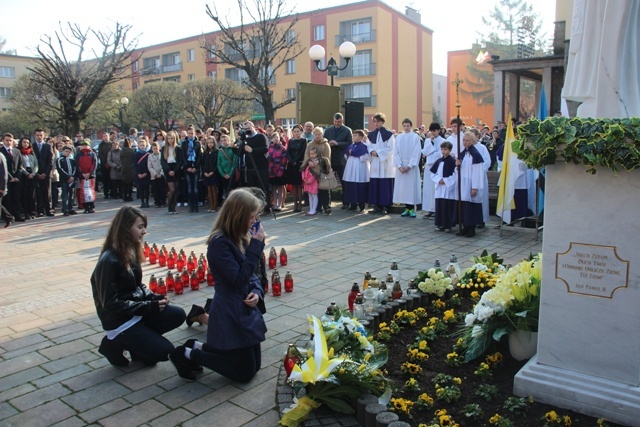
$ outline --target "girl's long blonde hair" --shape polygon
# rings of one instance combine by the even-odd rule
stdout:
[[[165,159],[168,158],[169,154],[169,149],[170,145],[168,142],[168,138],[172,136],[174,143],[172,146],[174,148],[178,146],[180,141],[178,133],[174,131],[169,131],[171,132],[168,132],[165,138],[165,145],[164,145],[162,154]]]
[[[224,236],[228,238],[237,246],[240,251],[244,253],[244,245],[249,243],[250,239],[249,232],[249,221],[256,211],[261,212],[264,206],[264,201],[255,196],[251,191],[243,188],[239,188],[232,191],[225,201],[220,211],[209,236],[207,240],[208,245],[215,237]]]

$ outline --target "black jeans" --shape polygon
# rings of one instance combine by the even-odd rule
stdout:
[[[260,343],[252,346],[230,350],[219,350],[210,348],[207,344],[203,344],[203,351],[195,349],[191,351],[191,360],[216,372],[230,379],[240,382],[249,382],[255,375],[261,367],[261,350]]]
[[[156,206],[161,206],[166,204],[167,192],[167,184],[165,178],[161,177],[162,178],[157,178],[152,181],[154,188],[154,200]]]
[[[142,358],[151,362],[166,361],[170,352],[175,348],[171,342],[162,336],[163,334],[179,327],[185,320],[186,316],[185,312],[182,308],[172,305],[167,305],[163,311],[156,315],[149,315],[145,316],[137,323],[117,336],[112,342],[117,345]]]

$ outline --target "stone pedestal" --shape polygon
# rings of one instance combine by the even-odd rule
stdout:
[[[627,425],[636,425],[640,417],[640,294],[640,226],[638,211],[640,204],[640,171],[613,173],[600,166],[596,175],[587,174],[582,166],[561,164],[547,167],[545,199],[545,222],[543,238],[543,266],[538,344],[538,354],[515,376],[514,393],[520,396],[532,396],[537,400]]]

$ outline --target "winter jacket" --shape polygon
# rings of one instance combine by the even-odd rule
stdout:
[[[112,149],[109,153],[107,158],[107,162],[110,167],[109,171],[111,180],[122,180],[121,166],[122,168],[121,161],[121,151],[123,151],[119,148],[117,149]]]
[[[116,329],[134,316],[142,316],[160,313],[158,300],[164,299],[162,295],[153,294],[142,282],[142,268],[137,262],[127,268],[112,250],[107,250],[101,256],[91,276],[91,283],[93,296],[98,316],[105,331]]]
[[[121,173],[122,175],[122,180],[124,184],[130,184],[134,182],[135,175],[134,164],[134,160],[135,150],[132,148],[126,147],[121,148],[121,153],[120,157],[122,165]]]
[[[164,174],[161,162],[161,156],[160,151],[157,155],[150,151],[147,161],[147,165],[150,175],[151,180],[155,180],[158,174],[164,176]]]

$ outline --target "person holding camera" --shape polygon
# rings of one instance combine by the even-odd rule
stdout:
[[[249,187],[259,187],[266,195],[270,194],[269,189],[269,176],[267,155],[269,144],[267,137],[263,134],[256,131],[254,124],[247,120],[243,125],[243,127],[238,133],[240,139],[238,155],[244,157],[244,186]],[[265,202],[264,213],[270,213],[270,202],[265,195]]]

